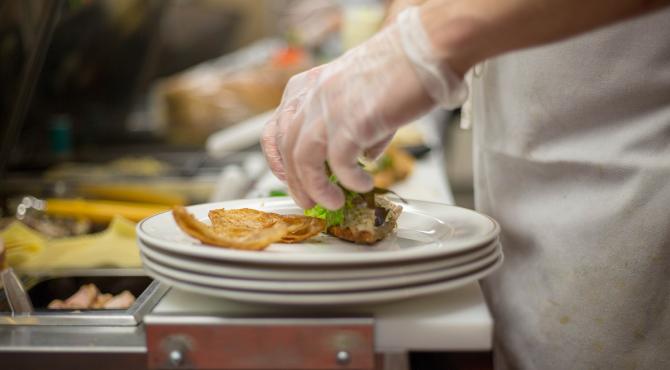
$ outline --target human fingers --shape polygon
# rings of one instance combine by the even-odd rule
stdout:
[[[373,182],[371,178],[358,164],[358,158],[362,153],[362,149],[359,147],[354,138],[346,134],[348,130],[337,130],[334,138],[329,139],[327,156],[328,162],[332,171],[336,175],[339,182],[346,188],[353,191],[361,193],[372,190],[373,186]]]
[[[303,73],[293,76],[288,82],[283,92],[281,102],[270,119],[266,124],[262,132],[260,140],[261,147],[270,168],[274,175],[282,181],[286,183],[286,172],[283,161],[281,149],[280,145],[287,129],[287,125],[291,122],[291,118],[295,113],[297,105],[301,97],[309,82],[307,75]]]
[[[311,121],[307,126],[303,127],[294,151],[294,160],[302,189],[315,201],[320,204],[329,209],[334,210],[341,208],[344,204],[344,195],[341,189],[329,180],[325,165],[328,151],[327,148],[326,128],[322,120]]]
[[[364,151],[364,156],[368,159],[373,160],[378,158],[382,154],[393,138],[394,134],[390,134],[390,135],[386,137],[377,143],[373,145]]]
[[[281,154],[279,150],[278,143],[280,136],[279,128],[277,124],[277,119],[275,114],[265,126],[262,132],[260,140],[261,147],[271,172],[280,180],[284,182],[286,181],[286,175]]]
[[[279,146],[282,157],[286,181],[290,195],[292,196],[298,206],[305,209],[313,207],[315,203],[309,195],[303,190],[296,167],[294,151],[300,132],[301,128],[304,123],[304,115],[302,111],[296,111],[298,102],[294,105],[291,110],[284,111],[287,112],[279,118],[278,124],[282,129],[284,133],[280,141]]]

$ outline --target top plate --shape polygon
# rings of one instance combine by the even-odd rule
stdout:
[[[487,216],[468,209],[437,203],[410,200],[403,207],[396,232],[373,246],[365,246],[349,243],[324,234],[299,244],[273,244],[262,251],[251,251],[237,250],[205,245],[187,235],[178,228],[170,212],[161,213],[143,220],[136,226],[139,239],[158,248],[180,254],[223,261],[278,265],[351,265],[385,263],[433,258],[443,258],[475,248],[493,240],[499,234],[499,226],[494,220]],[[228,209],[249,208],[284,214],[301,214],[302,210],[289,197],[239,200],[204,204],[187,207],[188,211],[201,221],[209,223],[207,213],[213,209],[224,208]]]

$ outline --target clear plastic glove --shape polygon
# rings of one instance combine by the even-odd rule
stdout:
[[[263,132],[261,143],[271,169],[276,176],[287,183],[291,194],[300,207],[309,208],[317,202],[330,209],[340,208],[345,200],[340,188],[328,181],[325,166],[326,160],[342,186],[357,192],[370,191],[373,186],[372,179],[356,164],[359,156],[367,153],[371,157],[378,155],[399,127],[433,107],[437,103],[448,108],[458,107],[465,100],[467,92],[461,78],[457,77],[441,59],[424,31],[418,8],[413,7],[401,13],[396,21],[369,40],[332,62],[293,77],[289,82],[279,107]]]

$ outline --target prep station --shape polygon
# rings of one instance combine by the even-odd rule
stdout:
[[[27,291],[35,307],[34,312],[13,315],[5,297],[0,306],[4,312],[0,320],[0,359],[12,369],[35,369],[47,366],[51,369],[94,368],[99,369],[137,368],[266,369],[409,369],[407,354],[414,351],[464,352],[488,352],[491,348],[493,324],[477,282],[452,290],[385,304],[310,308],[274,305],[257,305],[192,293],[168,287],[143,275],[142,270],[100,270],[62,271],[62,276],[32,276]],[[132,290],[138,298],[129,309],[104,312],[44,312],[45,301],[39,297],[40,293],[68,289],[71,295],[80,284],[94,282],[103,290]],[[439,142],[433,140],[430,153],[417,162],[412,175],[394,190],[406,198],[453,203],[443,167]],[[248,196],[260,194],[276,185],[274,177],[265,171]],[[434,133],[436,120],[427,115],[417,124],[426,133]]]
[[[490,357],[493,323],[476,278],[427,293],[396,290],[396,299],[381,303],[316,305],[258,304],[177,288],[153,276],[140,259],[134,225],[146,216],[170,210],[170,206],[267,197],[287,189],[268,170],[257,143],[261,131],[289,76],[333,55],[370,34],[384,12],[375,1],[361,7],[349,5],[336,23],[331,18],[342,2],[308,9],[315,21],[295,16],[306,10],[296,5],[285,19],[302,45],[287,47],[284,40],[273,37],[277,30],[251,30],[245,17],[268,23],[288,1],[229,2],[226,6],[160,1],[53,1],[47,2],[9,1],[7,17],[16,27],[23,56],[13,67],[15,78],[2,88],[19,93],[3,100],[3,124],[0,168],[3,215],[0,308],[0,362],[2,369],[307,369],[410,369],[410,353],[480,353]],[[450,113],[438,110],[414,122],[397,145],[407,149],[413,159],[411,171],[385,185],[404,199],[454,204],[443,153],[442,129]],[[95,308],[67,306],[86,289],[94,289]],[[212,47],[211,34],[223,35],[225,47]],[[182,22],[195,25],[191,33],[177,34]],[[76,27],[100,29],[86,39]],[[105,305],[132,295],[127,306]],[[338,38],[342,26],[341,46],[333,47],[333,34]],[[193,40],[202,40],[201,48],[195,48]],[[3,40],[13,39],[11,34],[2,33]],[[327,24],[325,29],[309,28]]]

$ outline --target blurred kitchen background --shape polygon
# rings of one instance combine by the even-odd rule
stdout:
[[[290,76],[332,59],[371,36],[381,26],[389,8],[388,0],[349,1],[301,0],[1,0],[0,13],[0,241],[4,241],[6,264],[20,271],[44,271],[49,269],[107,267],[132,268],[141,266],[134,234],[135,221],[177,205],[250,197],[284,195],[286,188],[267,188],[261,193],[249,193],[267,170],[258,143],[259,132],[273,108],[280,102],[283,89]],[[374,168],[376,184],[385,187],[404,181],[414,162],[431,150],[441,150],[455,202],[462,206],[473,208],[470,131],[459,128],[459,112],[438,112],[441,138],[425,137],[411,125],[398,135],[391,149]],[[450,361],[431,357],[414,358],[415,369],[428,368],[430,363]],[[472,369],[480,359],[466,357],[457,363],[470,363]]]
[[[203,0],[142,1],[138,0],[20,0],[0,1],[0,87],[2,214],[12,216],[18,196],[140,199],[144,189],[153,203],[196,203],[210,198],[220,171],[227,163],[241,161],[237,152],[253,151],[256,143],[244,137],[232,147],[205,150],[208,137],[218,131],[235,126],[273,108],[279,102],[284,85],[293,74],[329,60],[368,37],[381,23],[388,8],[385,1]],[[471,208],[470,132],[458,129],[458,115],[445,118],[445,157],[456,202]]]
[[[13,239],[16,227],[45,239],[71,237],[107,230],[114,220],[132,223],[173,206],[248,197],[286,194],[282,186],[253,193],[260,178],[268,172],[258,145],[259,133],[272,110],[280,102],[283,88],[292,75],[331,60],[369,37],[382,26],[389,9],[389,0],[350,1],[346,0],[50,0],[4,0],[0,4],[0,238]],[[413,161],[432,149],[442,151],[456,205],[473,208],[470,131],[459,129],[459,112],[437,112],[439,130],[427,136],[411,124],[396,136],[391,149],[373,167],[377,186],[392,187],[410,175]],[[42,248],[11,248],[9,261],[19,268]],[[73,258],[63,258],[64,265],[72,264]],[[136,249],[129,237],[128,248]]]

